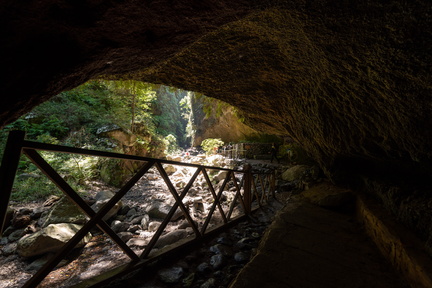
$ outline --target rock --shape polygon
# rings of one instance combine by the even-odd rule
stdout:
[[[150,181],[159,179],[159,176],[155,174],[147,174],[147,179],[150,180]]]
[[[196,188],[193,187],[189,189],[188,194],[190,196],[195,196],[198,192],[199,190]]]
[[[50,209],[46,216],[44,212],[43,216],[39,220],[39,225],[42,227],[46,227],[51,224],[64,223],[83,224],[86,222],[87,218],[81,210],[73,203],[68,199],[68,198],[64,197],[59,200],[53,205],[51,211]]]
[[[32,211],[31,215],[30,215],[33,220],[37,219],[41,217],[43,213],[47,212],[49,209],[49,207],[43,206],[39,207],[37,207]]]
[[[199,165],[203,164],[203,159],[199,157],[193,157],[189,162],[193,164]]]
[[[181,170],[177,170],[172,176],[171,178],[176,179],[181,179],[186,177],[186,176]]]
[[[97,212],[98,211],[115,195],[113,192],[107,191],[102,191],[98,192],[95,198],[96,198],[96,202],[91,206],[92,209]],[[102,219],[106,221],[115,215],[116,215],[123,205],[121,200],[115,204],[110,210]]]
[[[30,224],[32,219],[30,215],[25,215],[18,213],[13,217],[12,222],[12,226],[15,228],[21,228],[26,226]]]
[[[154,201],[150,207],[146,211],[150,218],[163,219],[165,219],[169,212],[172,207],[172,206],[169,205],[159,201]],[[176,221],[181,217],[183,216],[183,213],[180,208],[176,208],[178,209],[176,211],[171,219],[171,221]]]
[[[131,247],[132,246],[138,247],[143,248],[141,247],[146,247],[148,243],[148,240],[140,238],[130,238],[132,239],[128,240],[126,244]]]
[[[7,237],[4,237],[0,238],[0,245],[7,245],[5,244],[9,243],[9,241]]]
[[[257,246],[258,239],[254,238],[246,237],[247,238],[243,238],[236,243],[235,246],[236,248],[241,249],[249,249],[253,248]]]
[[[222,167],[224,162],[224,157],[220,155],[211,155],[206,158],[206,160],[209,166]]]
[[[144,230],[148,229],[149,224],[150,220],[150,218],[148,214],[147,214],[143,215],[143,216],[140,223],[143,230],[144,228]]]
[[[185,187],[187,184],[184,180],[178,180],[180,181],[176,181],[175,185],[176,187],[181,189]]]
[[[5,245],[2,250],[3,257],[4,256],[9,256],[15,253],[16,252],[17,244],[18,243],[10,243],[6,245]]]
[[[36,271],[43,267],[50,259],[52,256],[53,258],[53,253],[47,253],[47,254],[35,260],[26,267],[25,270],[30,271]],[[57,268],[61,267],[67,264],[68,262],[68,261],[64,259],[60,261],[60,263],[55,267]]]
[[[156,222],[152,221],[154,222],[150,222],[148,226],[148,231],[153,232],[157,230],[160,225],[160,222]]]
[[[184,273],[184,271],[182,267],[173,267],[171,268],[163,269],[159,271],[158,272],[158,276],[159,278],[162,282],[171,284],[178,283],[183,275]]]
[[[218,174],[217,174],[213,177],[213,181],[216,181],[214,182],[219,183],[221,181],[225,180],[226,177],[228,173],[228,171],[221,170],[223,171],[219,171]]]
[[[155,245],[156,248],[161,248],[167,245],[169,245],[175,243],[181,239],[185,238],[188,234],[186,230],[182,229],[179,229],[168,233],[165,235],[161,236],[158,240]]]
[[[126,232],[129,229],[130,225],[130,224],[116,220],[115,219],[111,225],[112,230],[116,233],[122,232]]]
[[[128,228],[127,232],[135,233],[136,232],[142,228],[138,225],[132,225]]]
[[[211,288],[215,287],[216,281],[214,278],[210,278],[199,287],[201,288]]]
[[[185,229],[192,226],[190,224],[187,220],[184,220],[179,224],[178,229]]]
[[[13,231],[8,237],[9,242],[13,242],[18,240],[23,237],[26,233],[25,234],[25,229],[20,229]]]
[[[150,217],[150,218],[163,219],[167,216],[172,206],[170,206],[162,202],[158,201],[154,201],[150,207],[146,211]]]
[[[165,170],[168,175],[170,175],[174,174],[177,170],[178,169],[174,166],[172,165],[168,165],[164,167]]]
[[[125,205],[118,211],[119,216],[120,215],[126,215],[131,208],[129,207],[131,206]]]
[[[51,224],[39,231],[35,233],[20,239],[17,244],[17,252],[20,256],[25,257],[30,257],[40,255],[49,252],[56,252],[80,230],[82,226],[80,225],[68,223],[61,223],[59,224]],[[77,245],[76,248],[82,247],[89,242],[92,236],[89,232]]]
[[[133,238],[134,234],[130,232],[121,232],[117,233],[121,240],[126,243],[132,238]]]
[[[192,285],[195,279],[195,273],[191,273],[186,277],[184,278],[182,282],[183,286],[183,287],[187,288],[188,287],[192,287]]]
[[[182,157],[178,155],[167,155],[167,160],[173,161],[180,162],[182,161]]]
[[[251,256],[251,253],[248,251],[239,251],[241,252],[237,252],[234,256],[234,260],[239,263],[245,263],[249,261]]]
[[[286,181],[292,181],[300,179],[308,172],[311,167],[306,165],[296,165],[286,170],[282,175],[282,179]]]
[[[205,210],[204,204],[203,202],[203,198],[201,197],[197,197],[193,198],[193,209],[194,207],[195,211],[199,211],[204,212]]]
[[[134,217],[133,215],[129,221],[130,223],[134,225],[139,224],[141,223],[143,216],[144,215],[135,215]]]
[[[136,216],[138,215],[136,214],[138,214],[136,209],[135,208],[131,208],[126,214],[127,219],[128,218],[132,217],[132,218]]]
[[[213,255],[210,260],[210,264],[214,269],[218,269],[225,265],[225,257],[221,254],[215,254],[217,255]]]
[[[211,267],[210,266],[207,262],[204,262],[200,264],[197,267],[197,271],[201,273],[207,273],[211,271]]]
[[[302,195],[311,202],[319,206],[330,209],[353,211],[355,204],[355,197],[352,191],[350,190],[338,187],[325,182],[323,182],[314,186],[306,191],[304,191]]]
[[[227,246],[221,244],[217,244],[215,245],[210,247],[210,251],[216,254],[220,254],[224,256],[232,256],[233,254],[233,252],[231,248]]]
[[[232,246],[233,244],[233,242],[229,239],[226,237],[222,236],[216,239],[216,241],[217,243],[229,246]]]

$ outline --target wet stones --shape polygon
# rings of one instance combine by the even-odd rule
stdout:
[[[184,273],[184,271],[182,267],[171,267],[173,268],[168,268],[158,271],[158,276],[162,282],[166,283],[170,283],[170,284],[179,282],[182,277]]]

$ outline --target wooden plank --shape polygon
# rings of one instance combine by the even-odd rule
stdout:
[[[0,169],[0,238],[3,232],[6,227],[7,223],[5,223],[6,219],[7,211],[15,177],[21,153],[22,145],[24,141],[25,133],[22,131],[10,131],[5,148]]]
[[[35,150],[24,149],[24,152],[29,158],[50,180],[74,203],[88,216],[92,219],[96,213],[73,189]],[[138,260],[138,256],[131,250],[110,227],[106,222],[101,219],[101,220],[97,222],[97,226],[104,232],[133,260]]]

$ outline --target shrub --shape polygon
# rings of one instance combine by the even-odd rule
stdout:
[[[177,140],[175,136],[171,134],[170,134],[165,137],[164,141],[166,145],[166,149],[165,154],[168,154],[176,152],[179,148],[177,144]]]
[[[206,153],[207,154],[212,154],[216,147],[216,149],[224,145],[224,142],[219,138],[210,138],[203,140],[201,144],[202,148]]]

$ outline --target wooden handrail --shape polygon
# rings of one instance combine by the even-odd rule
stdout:
[[[193,230],[197,240],[202,239],[210,232],[207,228],[215,210],[219,209],[223,222],[222,226],[227,226],[234,221],[231,217],[235,207],[240,204],[245,215],[252,213],[253,189],[258,203],[262,207],[264,198],[268,198],[270,194],[274,196],[275,184],[275,173],[260,173],[252,172],[251,167],[246,165],[244,170],[238,170],[209,166],[131,155],[48,144],[25,140],[25,133],[21,131],[10,131],[0,170],[0,233],[5,227],[6,214],[21,152],[25,155],[82,211],[90,218],[76,234],[40,269],[27,281],[23,287],[36,287],[76,245],[91,229],[97,226],[115,242],[131,260],[125,269],[121,269],[123,274],[125,270],[132,270],[142,266],[144,262],[148,260],[150,253],[169,222],[178,208],[180,208]],[[152,166],[155,166],[175,200],[175,203],[140,256],[136,255],[120,238],[103,219],[103,218],[140,179]],[[143,164],[137,173],[96,213],[79,195],[43,158],[37,151],[45,151],[93,156],[142,162]],[[182,201],[189,191],[201,172],[204,177],[214,201],[201,228],[196,225]],[[196,168],[195,172],[181,193],[179,194],[169,178],[162,164],[169,164]],[[226,186],[232,180],[236,193],[227,213],[223,210],[220,199]],[[206,170],[216,170],[228,172],[218,192],[216,192]],[[262,190],[260,196],[253,176],[258,176]],[[239,184],[236,178],[235,173],[244,174]],[[262,175],[267,179],[263,182]]]

